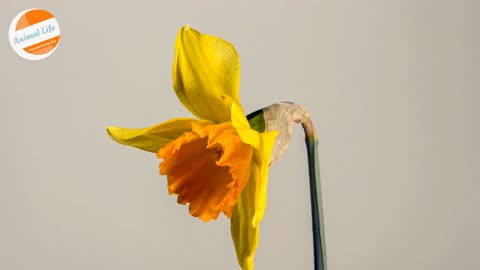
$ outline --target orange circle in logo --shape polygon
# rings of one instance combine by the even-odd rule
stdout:
[[[60,28],[54,16],[49,11],[38,9],[29,9],[21,12],[14,18],[10,26],[9,33],[10,43],[15,52],[24,58],[31,60],[40,60],[50,55],[57,48],[60,38]]]

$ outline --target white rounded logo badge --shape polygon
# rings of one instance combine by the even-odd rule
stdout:
[[[40,60],[45,58],[52,54],[57,47],[60,40],[60,29],[58,23],[53,15],[48,11],[40,9],[30,9],[21,12],[14,18],[10,25],[9,32],[9,40],[12,47],[17,54],[26,59],[31,60]]]

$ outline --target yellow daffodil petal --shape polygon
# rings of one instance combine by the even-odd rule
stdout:
[[[260,148],[260,133],[250,128],[250,125],[246,117],[240,104],[235,102],[231,98],[227,96],[223,96],[224,103],[231,108],[231,119],[232,125],[235,129],[243,142],[249,144],[255,148]]]
[[[187,25],[180,30],[177,37],[175,47],[175,55],[172,73],[173,81],[173,86],[178,97],[184,106],[193,114],[201,119],[207,119],[217,123],[230,121],[230,107],[226,107],[222,99],[223,94],[229,96],[238,104],[239,96],[238,92],[240,76],[240,64],[239,57],[233,46],[226,41],[216,37],[200,33]]]
[[[147,151],[156,153],[161,148],[173,140],[179,137],[184,133],[191,130],[191,123],[207,124],[211,124],[211,122],[206,120],[201,120],[186,118],[175,118],[170,120],[150,127],[137,129],[122,128],[113,126],[107,127],[107,132],[113,140],[121,144],[138,148]]]
[[[259,223],[263,217],[266,204],[266,191],[268,176],[268,170],[272,149],[277,135],[277,131],[260,133],[260,147],[254,150],[249,179],[238,199],[233,211],[231,221],[231,233],[237,255],[237,259],[243,270],[252,270],[254,262],[254,254],[258,244],[259,234]]]
[[[239,103],[234,100],[229,96],[227,96],[223,95],[222,98],[225,105],[230,108],[231,116],[231,120],[232,124],[235,128],[242,127],[250,128],[250,125],[242,108],[240,103]]]
[[[252,220],[252,226],[257,227],[263,218],[266,205],[266,200],[268,177],[268,170],[270,165],[271,155],[274,143],[276,138],[278,134],[278,131],[272,131],[268,132],[261,133],[261,147],[256,154],[261,161],[260,172],[260,179],[259,184],[258,191],[255,198],[256,204],[255,214]]]

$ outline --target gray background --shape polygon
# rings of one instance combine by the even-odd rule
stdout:
[[[217,222],[204,223],[189,216],[186,207],[177,205],[175,197],[167,195],[166,179],[157,172],[158,160],[154,155],[118,145],[109,139],[104,130],[107,125],[142,127],[178,116],[191,116],[177,100],[171,85],[171,69],[176,32],[185,24],[230,41],[240,54],[242,63],[241,98],[247,113],[278,101],[294,101],[310,109],[320,137],[320,159],[325,211],[329,269],[383,270],[388,269],[479,269],[479,136],[480,66],[479,1],[168,1],[2,1],[0,12],[0,124],[0,269],[237,269],[236,260],[229,233],[229,221],[222,216]],[[297,126],[290,147],[280,161],[271,167],[267,210],[262,225],[261,240],[256,257],[256,269],[312,269],[312,259],[306,158],[302,130]],[[50,10],[57,18],[63,34],[58,48],[49,58],[36,62],[21,59],[9,46],[7,32],[11,20],[18,12],[33,7]]]

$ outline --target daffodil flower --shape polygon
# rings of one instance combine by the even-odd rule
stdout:
[[[189,214],[205,221],[216,219],[222,211],[231,221],[231,233],[240,266],[245,270],[253,269],[253,260],[259,237],[259,224],[265,211],[268,170],[272,149],[277,134],[276,130],[267,132],[251,127],[244,113],[239,100],[239,91],[240,69],[239,57],[231,44],[217,37],[202,34],[186,25],[179,31],[176,41],[172,76],[174,89],[180,101],[198,119],[188,118],[175,118],[147,128],[131,129],[116,127],[108,127],[107,132],[115,142],[155,153],[163,160],[159,167],[160,174],[167,176],[168,192],[178,196],[177,201],[181,204],[189,204]]]

